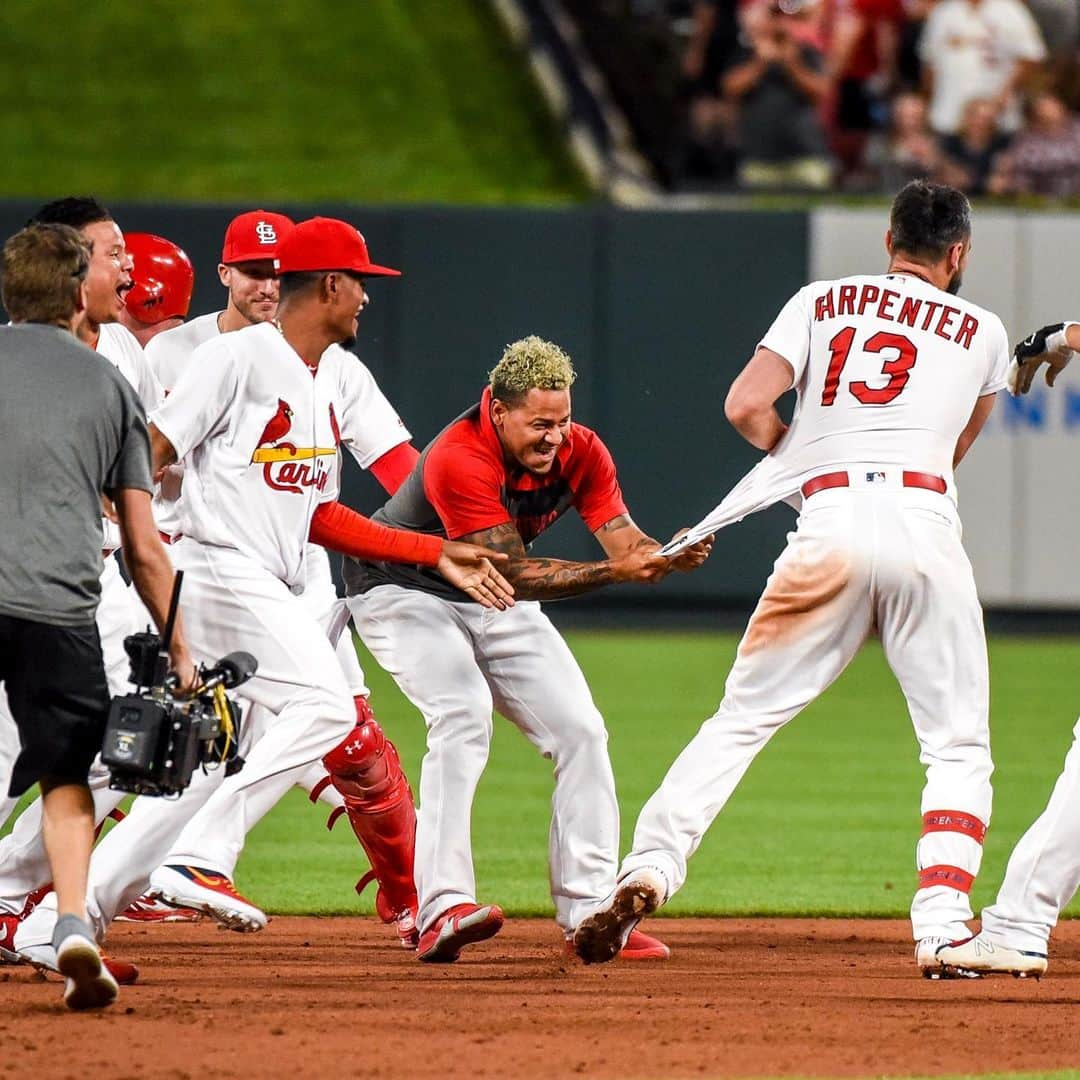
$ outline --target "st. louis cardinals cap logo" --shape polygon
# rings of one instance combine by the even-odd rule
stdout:
[[[306,487],[313,487],[322,492],[331,473],[326,458],[336,459],[337,447],[298,447],[285,439],[292,427],[293,410],[287,401],[279,398],[277,410],[265,426],[251,458],[252,464],[263,464],[263,477],[268,486],[275,490],[301,494]],[[332,423],[336,430],[336,420],[331,412]]]
[[[256,223],[255,230],[259,244],[268,246],[276,244],[278,240],[277,233],[272,223],[264,220],[261,220]]]

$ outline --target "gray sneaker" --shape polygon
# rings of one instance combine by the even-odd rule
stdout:
[[[966,940],[945,945],[937,951],[937,959],[948,970],[969,975],[1010,974],[1019,978],[1032,977],[1038,979],[1047,969],[1047,955],[1036,951],[1018,950],[991,941],[981,933]]]
[[[104,1007],[114,1003],[118,994],[118,984],[105,966],[96,943],[90,938],[80,933],[69,933],[61,940],[56,949],[56,968],[65,978],[64,1001],[70,1009],[79,1010]]]

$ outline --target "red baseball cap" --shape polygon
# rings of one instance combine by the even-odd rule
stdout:
[[[225,264],[276,259],[281,241],[296,227],[287,215],[261,210],[255,210],[238,215],[232,220],[226,230],[221,260]]]
[[[338,219],[316,217],[297,224],[281,243],[277,257],[277,272],[347,270],[364,276],[402,276],[399,270],[372,263],[364,236],[353,226]]]

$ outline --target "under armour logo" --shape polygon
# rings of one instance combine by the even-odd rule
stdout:
[[[272,223],[260,220],[255,227],[256,235],[260,244],[265,245],[271,245],[276,244],[278,239],[276,231]]]
[[[346,754],[351,756],[354,751],[358,751],[362,748],[359,740],[356,740],[344,747],[344,751]]]

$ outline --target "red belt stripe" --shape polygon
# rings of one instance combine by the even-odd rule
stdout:
[[[821,474],[811,479],[802,485],[801,492],[805,499],[820,491],[836,488],[845,488],[850,486],[849,474],[846,470]],[[942,477],[918,471],[903,470],[902,475],[902,486],[910,488],[920,488],[943,494],[947,491],[947,484]]]

